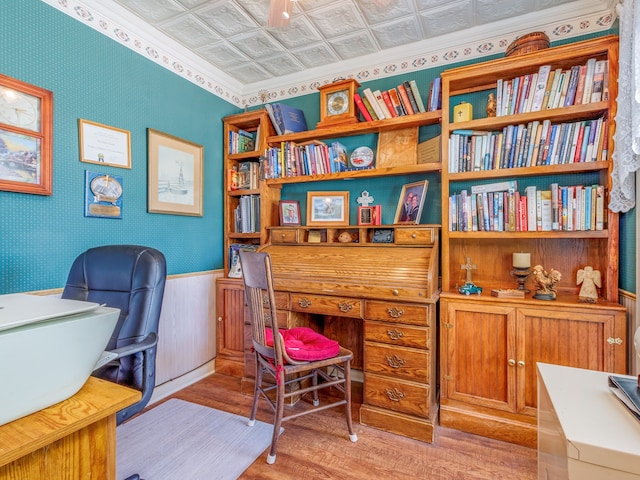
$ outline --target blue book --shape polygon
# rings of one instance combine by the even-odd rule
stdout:
[[[300,132],[308,130],[306,121],[303,110],[292,107],[282,103],[275,103],[271,104],[266,104],[265,107],[278,135]]]

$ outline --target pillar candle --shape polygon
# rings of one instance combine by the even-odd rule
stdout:
[[[531,266],[530,259],[530,253],[513,253],[513,264],[512,262],[513,267],[518,268],[528,268]]]

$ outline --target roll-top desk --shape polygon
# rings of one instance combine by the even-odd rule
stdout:
[[[434,426],[437,417],[436,354],[436,308],[439,296],[438,281],[438,263],[439,225],[397,225],[392,226],[330,228],[304,227],[276,227],[270,229],[270,242],[261,249],[271,254],[279,315],[279,325],[284,328],[307,325],[317,329],[354,351],[353,368],[362,369],[364,384],[360,419],[362,424],[432,443]],[[336,238],[343,231],[348,231],[353,239],[352,243],[340,243]],[[245,351],[246,361],[251,362],[251,356]]]

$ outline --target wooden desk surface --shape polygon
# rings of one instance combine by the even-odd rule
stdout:
[[[141,397],[141,392],[110,382],[90,376],[84,386],[73,396],[61,402],[27,416],[4,425],[0,426],[0,466],[6,465],[24,456],[48,445],[96,422],[138,401]]]

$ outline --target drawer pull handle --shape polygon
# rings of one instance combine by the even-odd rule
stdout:
[[[284,239],[286,235],[283,233],[281,234],[281,238],[283,238]]]
[[[348,303],[348,302],[345,301],[338,304],[339,310],[344,313],[348,313],[353,307],[353,305]]]
[[[392,368],[397,369],[403,367],[405,364],[405,360],[401,358],[394,354],[393,356],[386,355],[385,358],[388,365]]]
[[[609,337],[607,339],[607,343],[610,345],[616,344],[617,345],[621,345],[623,341],[619,337],[615,338]]]
[[[403,393],[396,388],[395,387],[392,389],[386,389],[385,392],[390,401],[399,402],[405,397],[404,393]]]
[[[515,366],[516,362],[514,359],[509,359],[508,361],[508,365],[511,366]]]
[[[392,292],[392,293],[394,296],[398,296],[399,295],[399,291],[397,289],[393,289]]]
[[[412,233],[411,238],[416,239],[414,238],[418,238],[417,237],[416,233]]]
[[[521,360],[517,362],[519,367],[523,367],[525,366],[525,362]]]
[[[392,329],[394,330],[387,330],[387,334],[391,340],[398,340],[402,338],[404,335],[402,331],[398,331],[397,329]]]
[[[389,315],[393,318],[398,318],[404,314],[404,310],[403,309],[399,309],[395,307],[393,307],[387,309]]]
[[[311,306],[312,302],[305,297],[302,297],[298,302],[299,306],[302,308],[307,308]]]

